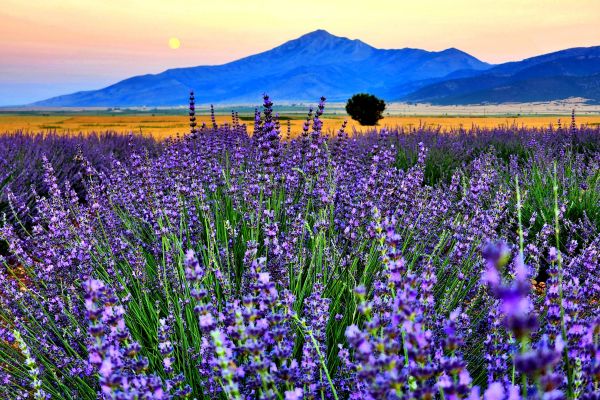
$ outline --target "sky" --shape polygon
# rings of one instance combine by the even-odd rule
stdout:
[[[316,29],[325,29],[333,34],[361,40],[377,48],[396,48],[411,47],[434,51],[456,47],[486,62],[497,63],[516,60],[571,47],[600,45],[600,0],[307,0],[300,1],[272,0],[0,0],[0,105],[24,104],[73,91],[97,89],[135,75],[160,72],[168,68],[220,64],[269,49]],[[178,39],[180,46],[175,49],[169,46],[172,38]]]

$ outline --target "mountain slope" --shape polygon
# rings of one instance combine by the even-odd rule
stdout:
[[[597,89],[600,84],[600,46],[587,48],[575,48],[531,58],[526,60],[498,65],[474,76],[446,79],[424,86],[407,95],[398,94],[397,98],[406,101],[439,104],[461,104],[541,101],[548,101],[573,97],[582,97],[594,102],[600,102],[600,94]]]
[[[389,98],[391,87],[396,95],[407,93],[435,79],[441,78],[456,71],[478,71],[488,69],[489,65],[459,50],[453,48],[438,52],[407,48],[394,50],[377,49],[361,41],[335,36],[323,30],[317,30],[285,43],[271,50],[222,65],[171,69],[158,74],[136,76],[99,90],[79,92],[36,102],[35,106],[158,106],[181,105],[186,103],[188,90],[193,89],[197,94],[197,99],[202,102],[245,102],[256,103],[264,92],[268,92],[277,100],[313,100],[325,94],[330,100],[345,100],[355,92],[366,91]]]

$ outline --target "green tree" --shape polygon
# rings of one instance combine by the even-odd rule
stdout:
[[[379,120],[383,118],[383,113],[386,106],[384,100],[380,99],[373,95],[364,93],[360,93],[352,96],[347,102],[345,110],[350,116],[361,124],[369,126],[376,125]]]

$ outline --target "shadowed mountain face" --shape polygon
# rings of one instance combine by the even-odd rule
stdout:
[[[407,95],[398,95],[393,98],[405,101],[441,104],[467,104],[490,103],[547,101],[577,97],[582,97],[593,103],[600,103],[600,46],[585,48],[575,48],[531,58],[518,62],[512,62],[499,65],[482,72],[469,71],[467,74],[447,77],[453,79],[446,79],[426,85]]]
[[[36,102],[37,106],[164,106],[186,104],[189,90],[195,90],[199,102],[258,103],[263,93],[268,92],[275,101],[309,100],[314,101],[324,94],[331,100],[345,100],[355,93],[365,91],[390,99],[399,97],[454,72],[472,73],[488,69],[489,65],[459,50],[453,48],[438,52],[407,48],[394,50],[377,49],[361,41],[335,36],[323,30],[317,30],[285,43],[271,50],[222,65],[171,69],[158,74],[132,77],[100,90],[79,92]]]

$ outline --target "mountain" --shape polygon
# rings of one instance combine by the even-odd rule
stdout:
[[[265,92],[277,101],[314,101],[322,95],[333,101],[344,101],[354,93],[369,92],[391,101],[422,102],[436,104],[470,104],[559,100],[571,97],[582,97],[593,103],[600,103],[600,47],[574,48],[493,66],[455,48],[434,52],[411,48],[395,49],[378,49],[363,42],[333,35],[324,30],[316,30],[267,51],[221,65],[170,69],[160,73],[136,76],[99,90],[77,92],[37,102],[35,106],[77,107],[96,106],[169,106],[186,104],[189,90],[195,90],[198,102],[225,103],[258,103]]]
[[[331,100],[344,101],[354,93],[366,91],[387,98],[405,95],[455,72],[478,73],[487,69],[491,66],[455,48],[434,52],[411,48],[395,49],[378,49],[363,42],[333,35],[324,30],[317,30],[285,43],[268,51],[222,65],[171,69],[158,74],[136,76],[99,90],[86,91],[55,97],[35,103],[36,106],[165,106],[186,104],[189,90],[195,90],[197,101],[221,103],[258,103],[265,92],[277,101],[314,101],[324,94]]]
[[[511,62],[495,66],[485,71],[467,71],[466,75],[456,76],[459,71],[455,72],[444,79],[425,85],[406,95],[398,94],[395,99],[413,102],[422,102],[442,105],[517,102],[549,101],[577,97],[585,98],[592,103],[600,103],[600,46],[584,48],[574,48],[526,59],[519,62]]]

